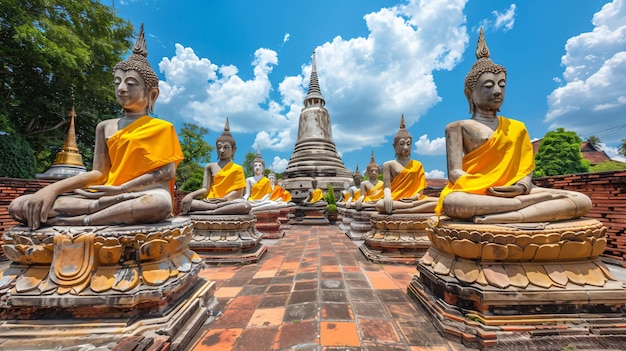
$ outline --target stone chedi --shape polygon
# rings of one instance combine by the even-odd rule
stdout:
[[[236,150],[236,143],[230,131],[230,125],[227,117],[223,132],[216,140],[216,149],[219,161],[210,163],[204,166],[203,187],[188,194],[181,200],[181,215],[191,217],[195,231],[193,240],[189,245],[202,255],[206,263],[241,263],[246,264],[256,262],[267,250],[267,246],[260,244],[261,236],[255,229],[256,217],[250,213],[252,206],[243,196],[246,188],[246,181],[243,168],[232,161]]]
[[[465,79],[465,94],[470,106],[471,119],[452,122],[446,128],[446,145],[449,183],[441,194],[436,211],[439,217],[427,230],[432,246],[418,265],[419,277],[415,276],[409,287],[409,294],[418,299],[432,315],[436,325],[444,334],[455,337],[462,335],[462,342],[475,347],[498,345],[546,345],[541,336],[552,335],[562,345],[568,341],[603,342],[613,334],[624,334],[626,288],[598,258],[606,247],[605,228],[598,220],[583,217],[591,207],[590,199],[583,194],[562,190],[535,187],[531,182],[534,160],[530,139],[523,123],[497,115],[505,98],[506,70],[492,61],[481,29],[476,52],[477,60]]]
[[[54,163],[45,173],[35,175],[37,179],[46,179],[55,180],[62,179],[86,172],[86,169],[82,161],[82,157],[77,146],[75,130],[75,121],[76,115],[74,103],[69,114],[70,120],[70,124],[66,134],[65,140],[61,151],[58,152]]]
[[[275,180],[274,174],[274,182],[264,175],[265,167],[265,163],[259,150],[255,158],[252,163],[254,175],[246,179],[246,189],[243,197],[251,204],[251,212],[257,217],[256,228],[261,234],[264,239],[276,239],[281,238],[283,233],[279,231],[280,224],[279,217],[281,207],[287,206],[282,200],[282,194],[274,194],[274,190],[279,191],[274,184]],[[281,201],[272,200],[272,194]]]
[[[22,347],[27,342],[23,335],[41,335],[36,348],[45,348],[46,339],[45,335],[64,336],[63,345],[93,341],[105,343],[118,340],[126,333],[135,334],[156,330],[171,336],[174,344],[178,331],[198,328],[208,315],[207,300],[215,285],[198,277],[202,262],[198,255],[189,249],[188,244],[192,237],[192,221],[171,217],[176,166],[184,158],[172,123],[149,116],[159,93],[157,77],[146,59],[147,51],[142,24],[133,52],[128,59],[117,64],[113,70],[116,98],[123,110],[123,117],[102,121],[96,126],[93,170],[54,182],[35,193],[16,198],[9,206],[9,213],[21,224],[3,234],[3,249],[11,262],[0,264],[0,312],[3,316],[2,340],[17,335]],[[11,319],[30,319],[28,323],[14,323]],[[95,318],[101,320],[97,325],[86,321]]]
[[[312,179],[317,179],[319,187],[323,189],[330,183],[336,189],[340,189],[344,181],[351,179],[351,174],[346,168],[338,154],[333,140],[329,113],[324,106],[325,102],[320,89],[316,68],[315,53],[313,53],[312,59],[311,74],[308,91],[299,119],[298,136],[293,153],[283,174],[285,187],[290,192],[295,203],[300,204],[306,198]]]
[[[426,251],[430,245],[425,230],[428,225],[428,219],[433,215],[437,199],[423,195],[426,185],[426,179],[422,163],[409,157],[412,145],[412,137],[406,128],[403,114],[400,123],[400,129],[394,137],[393,146],[397,158],[383,163],[383,193],[382,198],[376,202],[375,207],[379,213],[370,215],[372,230],[364,236],[365,242],[359,248],[368,259],[376,262],[393,263],[415,263]]]

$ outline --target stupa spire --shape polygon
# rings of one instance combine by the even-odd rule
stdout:
[[[317,72],[316,65],[315,51],[313,51],[312,56],[311,74],[307,96],[305,98],[304,102],[304,106],[307,107],[313,105],[325,106],[325,101],[321,93]]]

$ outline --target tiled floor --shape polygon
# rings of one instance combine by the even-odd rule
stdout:
[[[270,249],[258,263],[241,266],[209,266],[201,273],[204,278],[216,282],[217,305],[213,309],[216,319],[205,325],[191,344],[190,351],[230,350],[244,351],[257,350],[375,351],[426,350],[436,351],[469,350],[463,345],[446,340],[439,334],[420,307],[406,293],[407,286],[416,272],[416,266],[375,264],[364,258],[355,243],[335,226],[292,226],[283,239],[263,241]]]

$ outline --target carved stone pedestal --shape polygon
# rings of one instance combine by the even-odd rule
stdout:
[[[197,277],[203,266],[201,258],[188,248],[192,233],[192,222],[178,217],[158,224],[130,226],[67,226],[47,227],[32,231],[19,225],[3,234],[5,252],[11,261],[0,264],[0,349],[20,350],[25,349],[52,350],[62,346],[74,346],[84,344],[99,346],[117,342],[130,335],[164,339],[181,351],[208,317],[208,306],[213,299],[214,284]]]
[[[374,262],[381,263],[416,264],[421,257],[426,253],[431,243],[426,233],[426,229],[429,225],[429,220],[435,214],[427,213],[417,213],[415,214],[397,214],[391,215],[375,214],[371,216],[372,231],[364,237],[365,242],[359,247],[363,254],[370,260]]]
[[[190,218],[193,223],[194,229],[193,239],[190,243],[190,247],[201,255],[205,262],[213,264],[221,263],[240,264],[250,264],[258,261],[267,250],[267,247],[261,243],[261,234],[255,229],[256,221],[256,216],[251,214],[245,215],[196,215],[190,213]]]
[[[326,210],[326,205],[322,206],[296,206],[294,214],[294,221],[291,222],[291,224],[304,225],[326,225],[330,224],[324,213]]]
[[[256,226],[257,231],[261,233],[262,239],[279,239],[284,236],[284,232],[280,228],[280,220],[279,222],[280,210],[270,210],[268,211],[261,211],[252,213],[256,218]]]
[[[279,213],[279,217],[278,219],[280,224],[279,229],[283,234],[283,237],[285,232],[291,228],[290,223],[289,225],[290,219],[290,217],[295,210],[295,206],[287,206],[289,207],[284,207],[280,208]]]
[[[350,210],[351,220],[349,224],[349,231],[346,232],[346,234],[351,240],[356,241],[364,240],[365,236],[371,233],[372,231],[371,217],[375,214],[378,214],[378,212],[374,210],[357,210],[353,209],[355,210]]]
[[[352,215],[353,217],[352,211],[356,211],[356,210],[343,207],[338,207],[338,211],[341,217],[341,222],[339,225],[339,229],[343,232],[347,234],[349,232],[350,228],[350,223],[352,220]]]
[[[605,227],[595,219],[583,219],[545,224],[514,226],[484,225],[444,221],[428,230],[433,245],[418,266],[419,276],[414,277],[408,288],[408,293],[419,301],[430,314],[435,325],[444,335],[472,347],[505,346],[529,349],[544,349],[548,340],[553,345],[570,346],[574,348],[619,348],[626,339],[626,284],[617,279],[598,258],[606,246]]]

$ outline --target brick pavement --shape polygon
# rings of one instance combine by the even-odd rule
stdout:
[[[416,266],[375,264],[367,260],[358,249],[357,242],[353,242],[335,226],[326,226],[292,226],[283,239],[263,241],[270,249],[258,263],[241,266],[209,266],[201,272],[202,277],[216,282],[215,296],[217,303],[212,310],[216,317],[199,331],[190,347],[192,351],[232,350],[241,351],[288,350],[311,351],[403,351],[408,350],[455,351],[470,350],[461,344],[449,341],[441,336],[418,304],[407,295],[406,288],[416,272]]]

